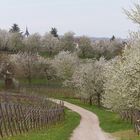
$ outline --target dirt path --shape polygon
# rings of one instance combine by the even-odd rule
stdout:
[[[97,116],[93,113],[87,110],[72,104],[67,102],[64,102],[64,104],[65,106],[73,111],[78,112],[76,113],[80,114],[81,118],[80,124],[74,131],[70,139],[71,140],[116,140],[113,138],[108,134],[103,132],[99,126],[99,121]]]

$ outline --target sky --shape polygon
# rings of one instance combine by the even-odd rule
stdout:
[[[72,31],[78,36],[82,35],[86,35],[92,37],[111,37],[113,34],[117,37],[125,38],[129,36],[128,32],[137,30],[138,26],[130,21],[123,12],[123,8],[130,9],[133,5],[134,0],[0,0],[0,28],[9,30],[10,26],[14,23],[17,23],[24,32],[27,25],[30,33],[39,32],[37,33],[43,34],[50,31],[51,27],[56,27],[58,31],[58,34],[64,34],[65,32]]]

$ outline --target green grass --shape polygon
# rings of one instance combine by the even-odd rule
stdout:
[[[0,90],[4,88],[4,80],[0,80]]]
[[[41,51],[43,52],[39,52],[40,55],[45,58],[52,58],[56,55],[58,54],[53,52],[50,56],[50,53],[46,51]]]
[[[23,86],[25,85],[26,86],[41,87],[39,88],[44,87],[48,87],[57,88],[61,88],[62,86],[62,81],[60,80],[47,80],[47,78],[45,77],[43,78],[32,78],[31,83],[31,85],[29,85],[29,83],[27,79],[25,78],[18,79],[22,87]]]
[[[82,107],[90,111],[96,113],[99,118],[101,128],[106,132],[112,133],[118,131],[127,130],[132,129],[132,125],[129,123],[121,120],[118,114],[114,113],[115,112],[108,111],[103,108],[99,108],[95,106],[91,106],[87,104],[82,103],[80,100],[74,99],[64,99],[67,100],[67,101]]]
[[[42,57],[48,58],[49,56],[50,58],[49,52],[44,51],[39,53]]]
[[[99,117],[101,129],[102,128],[105,132],[112,133],[113,136],[118,138],[118,140],[140,140],[140,136],[139,136],[135,133],[133,132],[132,128],[133,128],[131,124],[128,122],[126,122],[120,119],[119,115],[116,113],[108,111],[103,108],[99,108],[95,106],[91,106],[87,104],[82,103],[81,101],[77,99],[73,99],[63,98],[65,100],[71,103],[75,104],[88,110],[95,113]]]
[[[20,135],[13,137],[11,137],[3,139],[4,140],[69,140],[69,138],[74,129],[77,127],[80,122],[80,116],[76,113],[69,110],[66,110],[65,116],[65,120],[63,122],[59,123],[58,124],[53,126],[48,129],[41,130],[30,132],[27,134]]]

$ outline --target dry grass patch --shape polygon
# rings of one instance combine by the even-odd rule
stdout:
[[[133,130],[128,130],[124,131],[121,131],[113,133],[112,132],[113,136],[114,136],[118,139],[116,140],[140,140],[140,135],[139,137],[136,133],[135,134]]]

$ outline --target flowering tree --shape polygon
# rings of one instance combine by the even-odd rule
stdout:
[[[33,34],[29,36],[26,38],[25,37],[23,42],[25,47],[25,51],[30,53],[31,52],[37,52],[39,49],[41,45],[41,37],[38,33],[34,33],[36,34]]]
[[[9,33],[9,48],[14,50],[18,50],[18,51],[22,49],[24,45],[23,42],[23,37],[20,33],[14,32],[13,33]]]
[[[0,28],[0,49],[5,50],[3,49],[7,50],[9,47],[10,34],[5,30],[1,30]]]
[[[27,78],[27,79],[29,83],[30,84],[31,84],[33,76],[34,76],[34,72],[36,71],[35,67],[38,62],[38,58],[39,58],[37,53],[38,49],[39,48],[41,43],[40,40],[41,38],[39,34],[34,34],[28,37],[23,39],[22,42],[24,46],[25,47],[21,50],[24,52],[21,52],[21,51],[16,54],[10,56],[10,60],[13,65],[14,65],[15,69],[15,76],[16,76]],[[15,39],[14,37],[15,41],[14,39],[13,43],[16,43],[17,41],[16,37]],[[14,34],[16,33],[12,33],[10,34]]]
[[[57,76],[64,80],[69,79],[72,77],[73,73],[79,62],[79,60],[76,54],[71,53],[68,51],[64,52],[66,51],[63,51],[61,52],[57,55],[55,57],[52,61],[52,64],[54,68],[55,68],[57,72]]]
[[[92,44],[93,52],[94,57],[98,59],[102,56],[106,58],[108,60],[114,58],[116,56],[121,55],[123,48],[124,50],[124,45],[122,41],[118,39],[113,39],[115,40],[105,40],[97,41]]]
[[[3,77],[3,73],[8,62],[8,56],[4,54],[0,54],[0,73],[1,77]]]
[[[53,61],[51,59],[47,58],[47,59],[39,55],[37,55],[37,58],[34,68],[33,76],[37,78],[44,78],[44,77],[48,79],[49,80],[55,79],[56,77],[56,72],[53,66],[52,65],[51,61]]]
[[[49,80],[54,79],[56,76],[56,72],[53,66],[52,65],[51,61],[52,61],[51,59],[47,59],[37,54],[33,53],[30,54],[25,52],[24,53],[22,52],[21,54],[21,52],[17,54],[9,55],[10,64],[11,63],[14,69],[13,72],[12,72],[15,78],[25,78],[27,79],[29,84],[33,83],[32,82],[32,79],[35,78],[47,78]]]
[[[28,79],[29,84],[31,84],[32,79],[32,75],[33,67],[35,62],[35,58],[34,55],[33,57],[31,53],[29,56],[29,53],[19,53],[17,54],[11,55],[10,58],[11,56],[10,60],[12,64],[13,63],[14,64],[15,72],[15,76],[18,77],[24,77]]]
[[[63,37],[62,37],[60,41],[61,41],[61,50],[66,51],[74,52],[76,45],[75,44],[74,37],[74,33],[72,32],[69,32],[65,33]]]
[[[134,23],[139,24],[140,24],[140,4],[136,3],[135,2],[134,6],[135,7],[130,10],[128,10],[124,9],[124,11],[128,18],[134,22]]]
[[[122,57],[118,58],[115,60],[113,60],[107,64],[107,69],[105,73],[106,77],[106,81],[104,85],[105,86],[104,103],[105,106],[114,110],[119,110],[132,108],[135,109],[140,109],[140,52],[139,54],[140,50],[139,42],[136,43],[132,45],[134,46],[130,48],[126,48]]]
[[[97,104],[100,108],[101,104],[102,96],[104,91],[103,90],[104,77],[103,73],[104,69],[104,66],[106,62],[104,59],[105,58],[100,58],[100,60],[98,61],[88,60],[85,62],[81,63],[81,65],[76,69],[74,73],[71,81],[70,81],[66,83],[74,87],[79,91],[81,98],[84,98],[89,100],[90,105],[92,105],[92,103]]]
[[[42,45],[43,51],[47,51],[49,54],[50,57],[51,55],[57,53],[59,50],[60,43],[59,39],[55,37],[51,34],[47,34],[47,32],[43,37],[42,41]]]
[[[87,36],[83,36],[78,39],[79,40],[78,42],[79,50],[80,48],[79,55],[84,58],[86,57],[90,57],[91,53],[93,53],[92,44],[90,38],[86,37]]]
[[[133,33],[131,34],[132,36],[130,45],[127,47],[125,49],[122,55],[122,56],[119,57],[114,59],[107,63],[105,73],[106,78],[104,86],[105,92],[104,96],[104,100],[103,102],[105,107],[111,108],[113,110],[118,111],[126,109],[140,109],[140,44],[139,32],[136,33]],[[139,24],[140,15],[139,10],[140,10],[140,6],[137,4],[135,4],[135,9],[134,9],[131,11],[125,11],[129,18],[133,20],[134,22]]]

